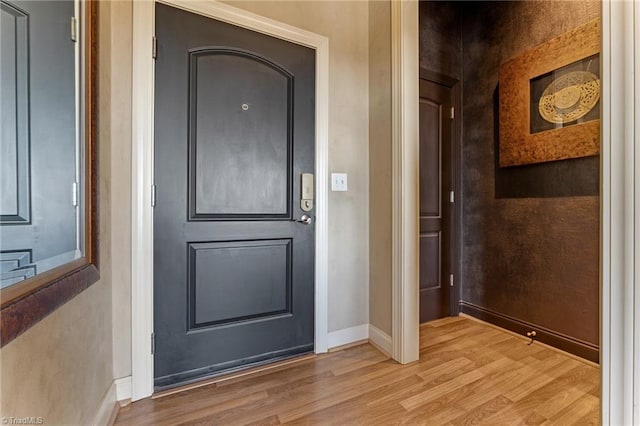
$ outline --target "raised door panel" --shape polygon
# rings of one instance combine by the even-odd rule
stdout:
[[[420,184],[420,217],[440,218],[441,214],[441,110],[441,106],[427,99],[420,99]]]
[[[191,330],[205,327],[218,326],[256,320],[291,313],[291,239],[276,240],[219,242],[189,244],[189,313]]]
[[[262,58],[247,52],[225,49],[213,49],[202,51],[190,52],[190,81],[189,94],[191,111],[189,115],[190,137],[190,220],[259,218],[264,219],[290,217],[291,171],[291,99],[292,77],[286,71]]]
[[[441,287],[441,244],[440,240],[441,232],[431,232],[420,235],[420,290],[435,289]]]

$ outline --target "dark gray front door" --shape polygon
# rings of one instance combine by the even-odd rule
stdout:
[[[313,211],[301,211],[301,174],[314,172],[315,51],[304,47],[164,5],[156,5],[157,52],[155,102],[155,157],[154,262],[155,384],[158,389],[226,371],[314,350],[314,225],[295,221],[305,214],[314,219]]]

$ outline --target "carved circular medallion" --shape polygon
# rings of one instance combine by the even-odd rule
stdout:
[[[597,75],[587,71],[575,71],[563,75],[553,81],[544,91],[539,101],[539,111],[541,116],[548,122],[560,124],[574,121],[584,116],[591,111],[598,101],[600,94],[600,81]]]

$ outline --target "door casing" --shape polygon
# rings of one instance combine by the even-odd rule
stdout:
[[[133,5],[133,31],[132,178],[132,296],[131,300],[132,330],[132,357],[131,400],[135,401],[152,395],[154,376],[152,346],[153,320],[153,215],[152,200],[153,170],[154,88],[155,62],[152,56],[155,30],[155,1],[135,1]],[[328,348],[328,217],[328,137],[329,45],[327,37],[272,20],[237,8],[213,1],[163,0],[165,4],[315,49],[316,53],[315,169],[316,177],[316,210],[315,275],[315,353],[325,353]]]

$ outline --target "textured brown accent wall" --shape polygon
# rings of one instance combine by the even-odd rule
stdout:
[[[443,1],[420,1],[419,6],[420,19],[419,42],[419,63],[421,69],[457,80],[462,80],[462,40],[460,23],[460,6],[457,2]]]
[[[498,101],[499,97],[498,74],[500,63],[599,16],[601,3],[594,1],[440,2],[420,2],[420,67],[428,72],[463,80],[462,198],[458,198],[463,204],[462,279],[461,300],[467,304],[468,312],[486,312],[485,319],[506,318],[501,324],[518,331],[532,325],[548,331],[559,338],[548,342],[554,345],[567,339],[587,343],[583,347],[598,345],[599,299],[599,156],[506,168],[498,167],[499,128]]]
[[[470,2],[461,6],[463,50],[463,231],[462,300],[491,311],[539,326],[576,340],[598,345],[599,303],[599,157],[594,157],[503,169],[497,167],[498,128],[497,101],[499,96],[498,70],[501,63],[531,48],[599,16],[601,3],[580,1],[521,1],[517,2]]]

